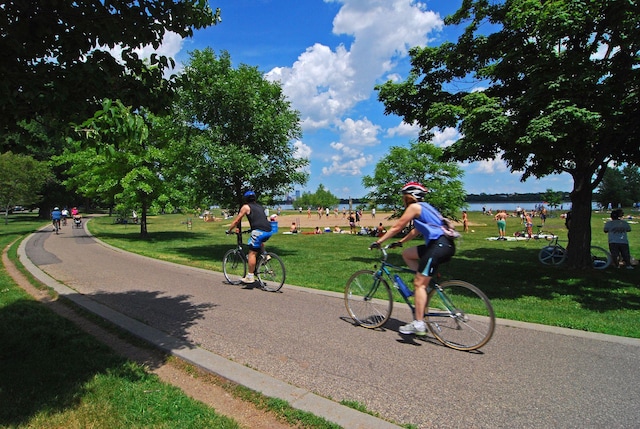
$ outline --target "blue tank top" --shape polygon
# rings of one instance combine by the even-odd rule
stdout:
[[[426,242],[431,240],[435,240],[444,235],[442,228],[442,217],[437,210],[426,202],[420,202],[418,203],[421,207],[421,212],[419,217],[414,219],[414,226],[423,236]]]

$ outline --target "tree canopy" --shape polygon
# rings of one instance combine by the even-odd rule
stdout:
[[[388,82],[376,88],[387,112],[400,115],[409,123],[417,122],[423,129],[422,139],[428,138],[433,129],[456,127],[463,136],[446,151],[446,155],[457,161],[489,160],[500,156],[513,171],[522,172],[523,179],[565,172],[572,176],[574,184],[571,194],[573,223],[569,235],[569,266],[590,266],[590,216],[592,193],[600,182],[610,162],[639,164],[640,156],[640,108],[640,4],[636,1],[553,1],[509,0],[501,2],[488,2],[484,0],[464,0],[460,9],[446,19],[446,25],[467,25],[456,43],[447,42],[437,47],[416,47],[411,50],[412,71],[404,82]]]
[[[0,15],[0,50],[3,54],[3,60],[0,64],[0,124],[4,134],[9,130],[18,128],[22,121],[38,120],[44,123],[80,123],[93,114],[104,98],[118,99],[134,107],[162,108],[168,106],[167,95],[170,91],[170,83],[163,78],[164,70],[173,63],[173,59],[153,54],[149,60],[141,59],[134,49],[150,45],[157,49],[168,31],[184,37],[190,37],[195,29],[205,28],[220,21],[220,10],[213,12],[206,1],[198,0],[169,1],[141,0],[134,1],[126,0],[100,1],[87,0],[65,1],[33,0],[3,2]],[[121,58],[115,58],[111,53],[114,48],[121,48]]]
[[[340,199],[325,188],[323,184],[320,184],[315,193],[305,193],[296,200],[295,205],[299,207],[310,207],[314,209],[319,208],[334,208],[338,206]]]
[[[280,84],[267,81],[257,68],[244,65],[234,68],[229,54],[225,51],[218,57],[211,48],[193,52],[179,81],[178,101],[176,102],[175,117],[180,118],[179,133],[182,142],[174,148],[183,151],[181,156],[175,156],[176,162],[183,166],[176,169],[176,173],[188,172],[188,183],[195,189],[196,198],[231,208],[239,207],[242,203],[242,195],[246,189],[253,189],[262,201],[267,203],[289,192],[294,184],[305,184],[308,176],[303,170],[308,164],[308,160],[296,156],[294,141],[301,136],[299,112],[293,110],[283,94]]]
[[[376,165],[373,176],[364,176],[362,182],[365,187],[373,189],[365,198],[380,204],[400,211],[403,207],[400,191],[405,184],[411,181],[421,182],[429,191],[426,200],[449,218],[458,218],[457,212],[465,206],[465,194],[461,180],[462,170],[456,163],[443,161],[443,149],[430,143],[420,142],[412,142],[409,147],[391,147],[388,155],[382,158]]]
[[[5,225],[8,221],[8,214],[11,207],[16,204],[29,204],[37,203],[40,197],[39,193],[43,184],[51,178],[51,171],[47,163],[34,160],[32,157],[24,155],[14,154],[10,152],[0,154],[0,205],[5,211]]]

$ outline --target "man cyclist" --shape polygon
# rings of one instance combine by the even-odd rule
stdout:
[[[389,230],[370,246],[370,248],[378,248],[383,242],[399,233],[409,222],[413,221],[414,227],[407,235],[391,246],[398,247],[420,234],[424,236],[425,244],[420,245],[405,249],[402,254],[403,259],[408,267],[416,272],[414,279],[415,310],[414,321],[399,328],[400,334],[415,334],[419,336],[426,336],[426,325],[424,319],[424,315],[427,302],[427,288],[432,277],[436,272],[439,264],[449,261],[455,252],[455,246],[453,240],[444,234],[443,223],[443,217],[434,207],[423,201],[424,197],[428,191],[424,186],[416,182],[409,182],[402,189],[402,196],[405,210],[401,217]]]
[[[51,216],[53,224],[54,230],[56,233],[59,228],[60,230],[60,222],[62,217],[62,213],[59,208],[60,207],[55,207],[53,211],[51,212]]]
[[[248,272],[245,278],[241,278],[241,282],[249,285],[255,282],[254,274],[258,253],[261,252],[265,242],[271,237],[272,233],[271,225],[265,213],[265,209],[261,205],[256,202],[256,195],[254,191],[248,189],[243,196],[246,203],[242,206],[238,214],[229,226],[227,233],[232,233],[235,228],[240,226],[242,217],[246,215],[250,225],[251,233],[248,242],[249,249],[248,260]]]

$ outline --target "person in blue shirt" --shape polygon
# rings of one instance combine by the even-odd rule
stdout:
[[[402,254],[403,259],[409,268],[416,271],[414,279],[415,312],[413,321],[399,328],[401,334],[414,334],[420,336],[426,335],[426,324],[424,320],[424,315],[427,302],[427,288],[432,277],[436,272],[439,264],[449,261],[455,253],[455,247],[453,239],[447,236],[443,228],[443,216],[431,205],[423,201],[428,191],[424,186],[416,182],[409,182],[401,189],[405,210],[401,217],[389,230],[369,247],[378,248],[382,243],[398,234],[408,223],[413,222],[414,228],[404,237],[392,245],[392,247],[400,247],[420,234],[424,237],[424,244],[405,249]]]
[[[53,211],[51,213],[51,218],[53,223],[54,231],[58,232],[57,231],[60,227],[60,222],[62,218],[62,213],[59,208],[60,207],[55,207]],[[57,228],[56,230],[56,226],[57,224]]]

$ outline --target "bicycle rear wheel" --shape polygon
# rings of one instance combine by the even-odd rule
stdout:
[[[566,257],[566,251],[563,247],[555,245],[557,246],[546,246],[541,249],[538,256],[540,262],[546,265],[560,265],[565,261]]]
[[[485,294],[475,286],[467,282],[456,280],[440,283],[440,289],[435,288],[430,291],[428,301],[428,308],[425,320],[431,333],[443,344],[454,349],[467,351],[478,349],[487,343],[492,336],[495,328],[495,316],[491,303]]]
[[[223,272],[227,281],[232,284],[239,284],[241,283],[240,279],[246,276],[247,270],[247,262],[243,254],[237,249],[231,249],[224,254],[223,261]]]
[[[590,250],[591,252],[592,265],[594,269],[605,269],[610,266],[612,262],[612,258],[610,253],[602,247],[596,246],[591,246]]]
[[[385,324],[388,320],[391,314],[393,306],[393,299],[392,292],[386,280],[381,278],[376,278],[374,271],[368,270],[361,270],[353,274],[347,282],[345,289],[345,306],[351,318],[358,324],[367,328],[377,328]]]
[[[268,252],[266,258],[266,260],[264,255],[258,255],[259,261],[256,270],[256,274],[264,290],[275,292],[281,289],[285,281],[286,273],[284,264],[280,257],[274,253]]]

